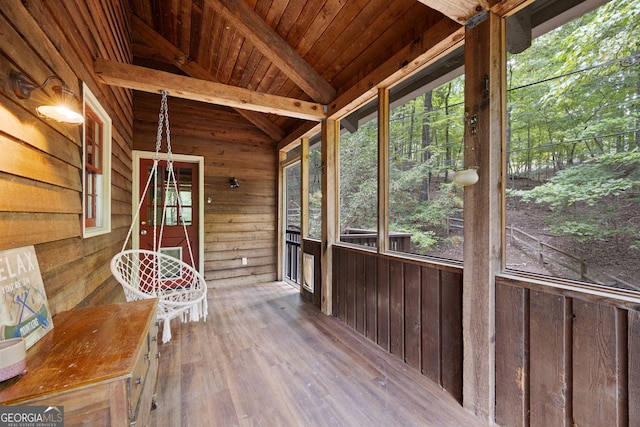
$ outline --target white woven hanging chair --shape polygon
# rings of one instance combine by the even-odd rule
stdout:
[[[153,166],[121,251],[112,258],[110,266],[113,275],[123,288],[127,301],[158,298],[157,318],[163,321],[163,344],[171,340],[170,320],[176,317],[181,317],[182,321],[193,321],[206,320],[208,308],[207,303],[207,285],[201,274],[189,264],[160,251],[166,215],[166,206],[169,191],[179,192],[173,168],[168,117],[167,93],[163,90],[158,126],[156,149]],[[154,221],[153,234],[154,250],[136,249],[126,249],[152,181],[157,189],[159,155],[162,139],[163,126],[166,127],[167,143],[167,171],[168,175],[159,236],[157,240],[157,227]],[[192,265],[194,260],[185,223],[183,221],[183,228]],[[177,197],[178,207],[182,218],[182,207],[180,197]],[[154,219],[159,217],[155,214],[158,207],[154,196]]]

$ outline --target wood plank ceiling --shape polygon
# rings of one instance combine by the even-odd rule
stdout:
[[[282,108],[297,100],[308,102],[304,108],[322,108],[357,85],[368,75],[421,38],[429,29],[441,25],[449,30],[458,28],[479,10],[486,9],[485,1],[445,0],[154,0],[130,0],[132,15],[133,53],[136,65],[269,95],[275,109],[240,109],[237,104],[218,101],[233,108],[276,142],[303,124],[309,117],[283,112]],[[109,63],[97,63],[96,69],[105,82],[152,92],[152,87],[142,87],[141,69],[124,70],[117,82]],[[153,81],[164,80],[161,73]]]

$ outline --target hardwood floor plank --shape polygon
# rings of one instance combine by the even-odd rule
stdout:
[[[175,319],[172,325],[173,340],[160,346],[161,354],[158,384],[158,408],[152,412],[152,425],[157,427],[192,426],[433,426],[479,426],[484,425],[437,385],[336,318],[326,316],[311,304],[303,301],[297,290],[280,281],[249,285],[209,285],[209,317],[205,323],[181,323]]]

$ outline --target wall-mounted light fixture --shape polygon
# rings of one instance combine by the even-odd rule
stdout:
[[[229,179],[229,182],[230,188],[239,188],[239,184],[237,179],[234,177],[233,177]]]
[[[463,186],[468,186],[476,184],[478,182],[479,176],[477,171],[479,167],[472,167],[460,171],[456,171],[453,180],[456,184]]]
[[[466,166],[465,170],[456,171],[453,177],[453,182],[462,186],[470,186],[476,184],[479,179],[477,161],[475,154],[475,148],[471,147],[472,160],[471,158],[472,166]],[[477,116],[476,114],[470,115],[465,112],[465,121],[466,129],[470,135],[469,138],[475,138],[478,131]],[[469,163],[465,158],[465,165]]]
[[[11,84],[15,95],[20,99],[29,99],[33,90],[42,89],[52,81],[57,80],[61,85],[56,85],[51,88],[54,93],[51,104],[42,105],[36,108],[37,112],[42,116],[62,123],[73,124],[81,124],[85,121],[83,115],[78,111],[77,104],[77,100],[74,93],[67,87],[61,79],[55,76],[50,76],[39,86],[30,81],[25,75],[13,69],[10,73]]]

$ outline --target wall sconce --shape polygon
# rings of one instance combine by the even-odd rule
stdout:
[[[478,167],[472,167],[460,171],[456,171],[453,180],[456,184],[463,186],[469,186],[473,185],[477,183],[479,178],[477,170],[478,170]]]
[[[233,177],[229,179],[229,182],[230,188],[239,188],[239,184],[237,179],[234,177]]]
[[[43,105],[36,108],[37,112],[42,116],[62,123],[73,124],[82,124],[84,121],[84,116],[73,107],[76,103],[76,99],[75,95],[64,83],[61,79],[55,76],[50,76],[39,86],[30,81],[25,75],[13,69],[10,73],[10,81],[15,95],[20,99],[29,99],[33,90],[42,89],[53,80],[57,80],[62,84],[51,87],[54,93],[53,104]]]
[[[476,184],[479,179],[477,161],[474,147],[471,147],[472,158],[473,156],[472,163],[474,166],[467,167],[466,169],[460,171],[456,171],[453,177],[453,182],[462,186],[470,186]],[[465,112],[465,127],[472,137],[476,137],[478,131],[477,114],[470,115]]]

